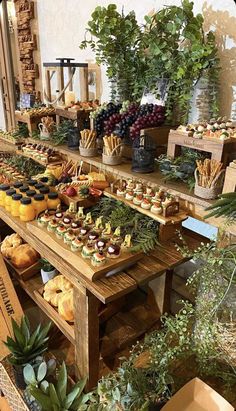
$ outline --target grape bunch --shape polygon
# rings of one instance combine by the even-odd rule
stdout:
[[[121,108],[121,104],[117,104],[110,102],[104,107],[100,110],[98,112],[94,119],[94,128],[97,133],[98,137],[99,136],[104,132],[105,125],[105,121],[109,119],[109,117],[110,117],[115,114],[118,113]]]
[[[130,129],[130,136],[132,140],[139,137],[141,129],[148,128],[162,125],[164,123],[165,119],[165,109],[163,106],[150,104],[146,104],[141,106],[140,107],[137,118]]]
[[[113,114],[108,118],[109,119],[104,121],[104,130],[106,134],[110,134],[115,130],[116,126],[116,124],[120,122],[122,120],[123,116],[123,115],[119,113],[114,113],[116,114]]]

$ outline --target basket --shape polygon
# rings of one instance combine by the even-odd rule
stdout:
[[[121,164],[122,160],[122,154],[123,144],[120,144],[116,146],[111,153],[111,155],[107,155],[103,153],[102,156],[102,160],[103,164],[110,165],[117,165]],[[118,155],[114,155],[115,151],[120,147],[121,147],[121,153]]]
[[[8,363],[6,358],[0,362],[0,384],[1,390],[6,398],[12,411],[29,411],[28,407],[25,403],[23,399],[23,391],[18,389],[15,385],[14,382],[13,370],[10,364]]]
[[[50,140],[51,136],[51,133],[47,130],[43,124],[44,123],[40,123],[39,122],[38,127],[40,131],[40,140],[45,141],[46,141]]]
[[[194,194],[199,197],[205,199],[213,199],[217,198],[219,194],[221,194],[223,187],[224,180],[225,170],[221,170],[220,172],[215,178],[212,183],[212,186],[209,188],[200,186],[198,183],[198,171],[196,168],[194,173],[195,177],[195,183]]]
[[[93,148],[84,148],[80,146],[79,148],[80,154],[81,156],[86,157],[92,157],[97,156],[97,147]]]

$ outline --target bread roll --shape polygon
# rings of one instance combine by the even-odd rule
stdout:
[[[57,276],[47,282],[44,287],[44,290],[52,290],[56,292],[59,291],[66,291],[73,288],[73,286],[70,281],[69,281],[62,275],[57,275]]]
[[[8,236],[4,239],[4,240],[1,245],[1,252],[5,258],[11,258],[14,248],[15,248],[22,244],[23,242],[22,238],[16,233],[13,234]]]
[[[63,292],[59,294],[58,305],[58,312],[61,317],[65,320],[71,322],[75,321],[74,320],[74,312],[73,293],[73,289],[70,289],[70,290]]]
[[[62,293],[62,292],[57,293],[55,290],[46,290],[45,292],[44,290],[43,298],[49,303],[55,307],[59,306],[58,305],[59,298]]]
[[[37,262],[40,257],[40,255],[28,244],[23,244],[13,249],[13,251],[11,257],[11,261],[13,265],[17,268],[27,268]]]

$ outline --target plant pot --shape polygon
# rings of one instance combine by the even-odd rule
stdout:
[[[104,154],[102,156],[102,160],[103,164],[112,165],[117,165],[121,164],[122,160],[122,157],[120,156],[108,156]]]
[[[220,172],[215,178],[212,183],[212,185],[210,188],[201,186],[199,184],[199,177],[197,169],[195,169],[195,183],[194,194],[199,197],[201,198],[208,199],[216,199],[221,193],[223,188],[224,180],[225,170],[221,170]]]
[[[27,389],[26,389],[23,394],[23,396],[24,400],[28,407],[30,411],[41,411],[42,409],[42,408],[33,397],[29,394],[28,395]]]
[[[97,156],[98,153],[97,150],[96,146],[95,148],[85,148],[81,147],[79,148],[80,154],[81,156],[88,157],[92,157]]]
[[[19,389],[24,390],[26,387],[25,380],[24,382],[23,370],[23,366],[21,365],[13,365],[13,371],[16,385]]]
[[[78,150],[79,146],[79,135],[76,131],[75,133],[71,133],[69,134],[67,144],[69,149],[74,150]]]
[[[41,271],[41,275],[42,281],[44,284],[48,282],[50,280],[56,276],[57,272],[57,270],[56,269],[49,271],[44,271],[42,268]]]
[[[49,140],[50,140],[51,136],[51,134],[45,127],[42,123],[39,123],[38,127],[40,131],[40,140],[44,141]]]

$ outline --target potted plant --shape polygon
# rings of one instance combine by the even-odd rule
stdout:
[[[87,407],[81,408],[90,400],[90,394],[84,394],[83,391],[86,383],[86,379],[81,380],[73,386],[71,390],[68,387],[68,377],[66,367],[64,361],[61,366],[59,371],[57,380],[55,384],[49,383],[40,384],[41,387],[31,386],[30,391],[31,394],[36,400],[41,407],[42,411],[69,411],[83,409],[87,409]]]
[[[25,364],[29,363],[33,363],[36,358],[40,355],[47,351],[48,347],[47,343],[49,338],[48,335],[51,325],[49,322],[44,328],[40,323],[38,326],[33,332],[31,332],[29,320],[28,320],[27,316],[22,317],[20,327],[13,318],[12,320],[12,325],[14,336],[12,339],[9,335],[4,343],[11,353],[9,357],[9,362],[12,364],[14,372],[16,385],[21,389],[25,389],[25,384],[23,374],[23,369]]]
[[[57,270],[53,267],[49,261],[44,258],[43,258],[40,260],[41,264],[41,275],[42,281],[44,284],[48,282],[50,280],[56,276],[57,272]]]
[[[59,124],[57,128],[52,135],[52,141],[55,145],[59,145],[67,143],[69,149],[75,150],[79,148],[79,135],[78,128],[73,124],[75,123],[71,120],[65,120]]]

